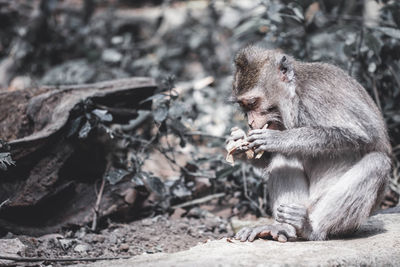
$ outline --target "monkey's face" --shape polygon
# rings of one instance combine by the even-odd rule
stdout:
[[[255,89],[247,92],[241,95],[237,96],[236,101],[240,106],[248,121],[248,125],[250,129],[258,129],[265,128],[266,124],[270,129],[280,129],[284,128],[280,118],[281,118],[278,107],[272,104],[268,100],[263,91]]]

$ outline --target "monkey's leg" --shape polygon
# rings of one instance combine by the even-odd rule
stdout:
[[[296,229],[305,238],[309,240],[324,240],[330,235],[339,235],[357,229],[364,220],[368,217],[380,200],[380,196],[383,192],[390,169],[390,159],[383,153],[374,152],[366,155],[356,163],[338,179],[336,183],[331,186],[327,186],[325,191],[318,194],[311,194],[310,205],[308,212],[308,216],[303,213],[307,210],[303,207],[283,207],[285,216],[281,221],[293,225]],[[320,181],[324,181],[322,176]],[[331,173],[326,174],[331,176]]]
[[[293,157],[289,158],[278,154],[273,157],[267,171],[269,175],[268,179],[269,201],[275,220],[277,217],[278,207],[282,204],[298,203],[298,205],[303,205],[307,202],[309,197],[308,190],[308,182],[305,176],[302,164],[297,158]],[[242,228],[234,238],[239,239],[242,241],[252,241],[256,238],[271,237],[275,240],[284,242],[288,240],[294,240],[297,238],[295,226],[285,223],[273,223],[275,224],[251,228]]]

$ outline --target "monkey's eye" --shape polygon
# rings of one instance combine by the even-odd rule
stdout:
[[[272,106],[268,108],[264,110],[263,110],[262,114],[263,112],[263,115],[274,113],[277,113],[278,112],[278,108],[274,106]]]
[[[257,106],[257,102],[251,102],[247,104],[247,108],[249,109],[253,109]]]
[[[281,70],[283,74],[286,74],[287,72],[287,68],[286,67],[282,67]]]

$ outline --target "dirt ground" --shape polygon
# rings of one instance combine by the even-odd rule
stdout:
[[[161,215],[132,222],[128,224],[116,223],[110,223],[108,227],[96,233],[91,232],[87,228],[82,228],[75,231],[69,230],[62,233],[51,234],[40,237],[17,236],[9,234],[3,238],[17,238],[28,247],[20,256],[29,257],[40,257],[53,258],[72,257],[76,258],[89,257],[119,257],[140,255],[144,253],[151,254],[161,252],[165,252],[170,253],[185,250],[207,240],[214,240],[233,235],[233,233],[227,219],[205,212],[201,218],[187,217],[180,217],[175,214],[171,216]],[[58,266],[78,263],[78,261],[65,263],[44,262],[11,264],[10,266]]]

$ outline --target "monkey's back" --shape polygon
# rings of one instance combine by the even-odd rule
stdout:
[[[385,123],[380,111],[366,90],[353,78],[346,73],[341,69],[333,65],[325,63],[310,63],[296,62],[296,81],[301,104],[307,116],[300,119],[299,123],[305,125],[319,125],[324,124],[328,127],[342,127],[354,130],[358,132],[362,132],[366,139],[372,139],[376,145],[370,149],[387,153],[391,153],[391,148],[386,129]]]

